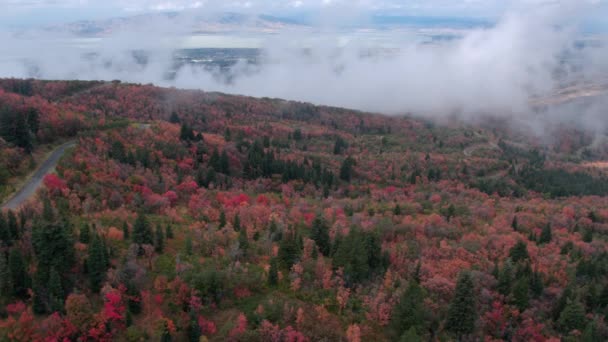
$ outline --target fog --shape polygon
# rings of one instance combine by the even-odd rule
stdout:
[[[424,45],[420,28],[366,29],[349,24],[355,21],[365,23],[365,14],[342,5],[330,6],[321,11],[312,26],[289,25],[269,33],[259,29],[254,20],[225,29],[231,31],[218,41],[217,35],[200,36],[193,40],[204,45],[206,40],[214,45],[258,47],[263,51],[257,64],[237,63],[230,72],[235,77],[228,81],[212,70],[191,66],[182,67],[172,79],[166,73],[174,67],[173,52],[191,44],[191,31],[202,14],[211,21],[219,13],[202,8],[172,17],[150,16],[123,25],[100,38],[81,38],[55,30],[0,33],[0,77],[32,77],[48,79],[94,79],[127,81],[257,96],[274,97],[397,115],[406,113],[433,118],[455,117],[470,120],[486,115],[509,119],[513,123],[523,123],[541,133],[547,126],[547,122],[567,122],[598,131],[605,131],[606,97],[588,98],[584,104],[570,103],[541,111],[530,105],[530,99],[549,96],[562,86],[578,82],[604,82],[608,73],[608,51],[601,37],[585,35],[580,29],[599,2],[571,1],[519,1],[490,27],[454,31],[444,29],[439,33],[454,32],[462,38]],[[147,51],[146,64],[134,57],[133,50]]]

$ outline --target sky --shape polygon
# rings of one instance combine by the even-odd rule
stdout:
[[[526,124],[542,130],[550,122],[576,122],[591,130],[608,130],[608,100],[587,104],[585,108],[572,108],[539,115],[529,105],[530,98],[551,94],[565,84],[584,81],[608,82],[608,0],[284,0],[204,0],[194,1],[172,0],[0,0],[0,27],[28,28],[78,20],[99,19],[154,12],[183,11],[176,17],[159,16],[147,23],[123,27],[101,38],[95,38],[93,47],[83,47],[81,36],[69,41],[54,31],[44,30],[28,35],[0,30],[0,77],[35,77],[47,79],[94,79],[126,81],[256,96],[274,97],[397,115],[408,113],[430,117],[449,117],[454,115],[467,120],[490,114]],[[263,55],[258,65],[237,63],[232,70],[238,77],[228,83],[214,78],[214,73],[200,67],[181,68],[175,78],[170,80],[164,76],[174,63],[172,52],[183,47],[184,35],[190,35],[189,13],[206,14],[211,18],[225,12],[237,12],[295,18],[313,18],[309,27],[289,28],[276,34],[255,37]],[[492,23],[459,30],[460,39],[429,45],[405,38],[413,31],[417,34],[425,28],[381,30],[382,40],[371,30],[356,29],[356,36],[343,30],[344,25],[368,21],[373,15],[396,15],[412,17],[483,18]],[[387,40],[396,45],[398,51],[388,56],[367,58],[366,51],[377,42]],[[150,51],[149,62],[144,66],[135,63],[132,50]],[[579,49],[581,40],[595,39],[603,42]],[[242,40],[248,37],[246,31],[231,33]],[[224,43],[230,38],[218,37]]]

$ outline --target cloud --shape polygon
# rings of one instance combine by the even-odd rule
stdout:
[[[351,8],[343,1],[335,0],[326,4],[314,27],[290,28],[278,34],[255,36],[261,43],[263,53],[259,64],[238,63],[230,70],[236,77],[229,82],[217,77],[215,72],[195,67],[183,67],[172,80],[167,79],[167,71],[173,67],[172,52],[182,46],[184,38],[197,15],[204,14],[212,17],[226,8],[220,3],[213,11],[209,1],[193,12],[185,12],[173,18],[155,16],[131,26],[126,26],[88,47],[82,47],[83,41],[47,33],[16,37],[6,34],[0,38],[4,43],[0,51],[0,75],[24,77],[33,76],[52,79],[112,79],[250,95],[284,98],[392,114],[412,113],[423,116],[436,117],[457,116],[464,119],[473,119],[483,115],[498,116],[542,128],[549,119],[567,122],[575,120],[586,128],[605,129],[605,111],[599,103],[542,113],[534,113],[528,102],[531,96],[549,94],[562,84],[583,79],[593,80],[608,71],[606,48],[602,45],[579,48],[579,24],[600,5],[578,1],[521,1],[502,16],[494,26],[458,32],[463,38],[436,44],[420,44],[419,40],[403,38],[413,36],[411,30],[374,31],[354,32],[335,28],[338,23],[361,19],[367,12],[358,10],[357,6],[371,6],[371,2],[359,1]],[[147,63],[143,66],[134,58],[133,50],[147,50],[149,54]],[[371,55],[369,48],[376,46],[377,40],[388,41],[395,50],[376,49]],[[477,1],[459,2],[462,6],[475,6]],[[85,53],[94,51],[98,54],[93,58]]]

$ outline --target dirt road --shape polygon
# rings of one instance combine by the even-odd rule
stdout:
[[[33,195],[35,194],[37,189],[41,186],[44,176],[52,172],[60,159],[68,148],[75,146],[75,141],[70,141],[56,148],[46,160],[41,164],[24,186],[15,193],[6,203],[2,204],[1,209],[9,209],[13,210],[18,208]]]

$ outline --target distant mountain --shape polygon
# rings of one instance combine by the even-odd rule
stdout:
[[[94,21],[88,20],[47,27],[46,30],[52,32],[67,33],[79,36],[95,37],[144,25],[157,22],[164,22],[169,24],[173,21],[185,26],[193,33],[224,33],[243,30],[260,33],[275,33],[285,28],[306,26],[305,24],[295,19],[285,18],[267,15],[250,15],[228,12],[218,16],[189,15],[176,12],[167,12],[163,13],[146,14],[129,17],[123,17]]]

